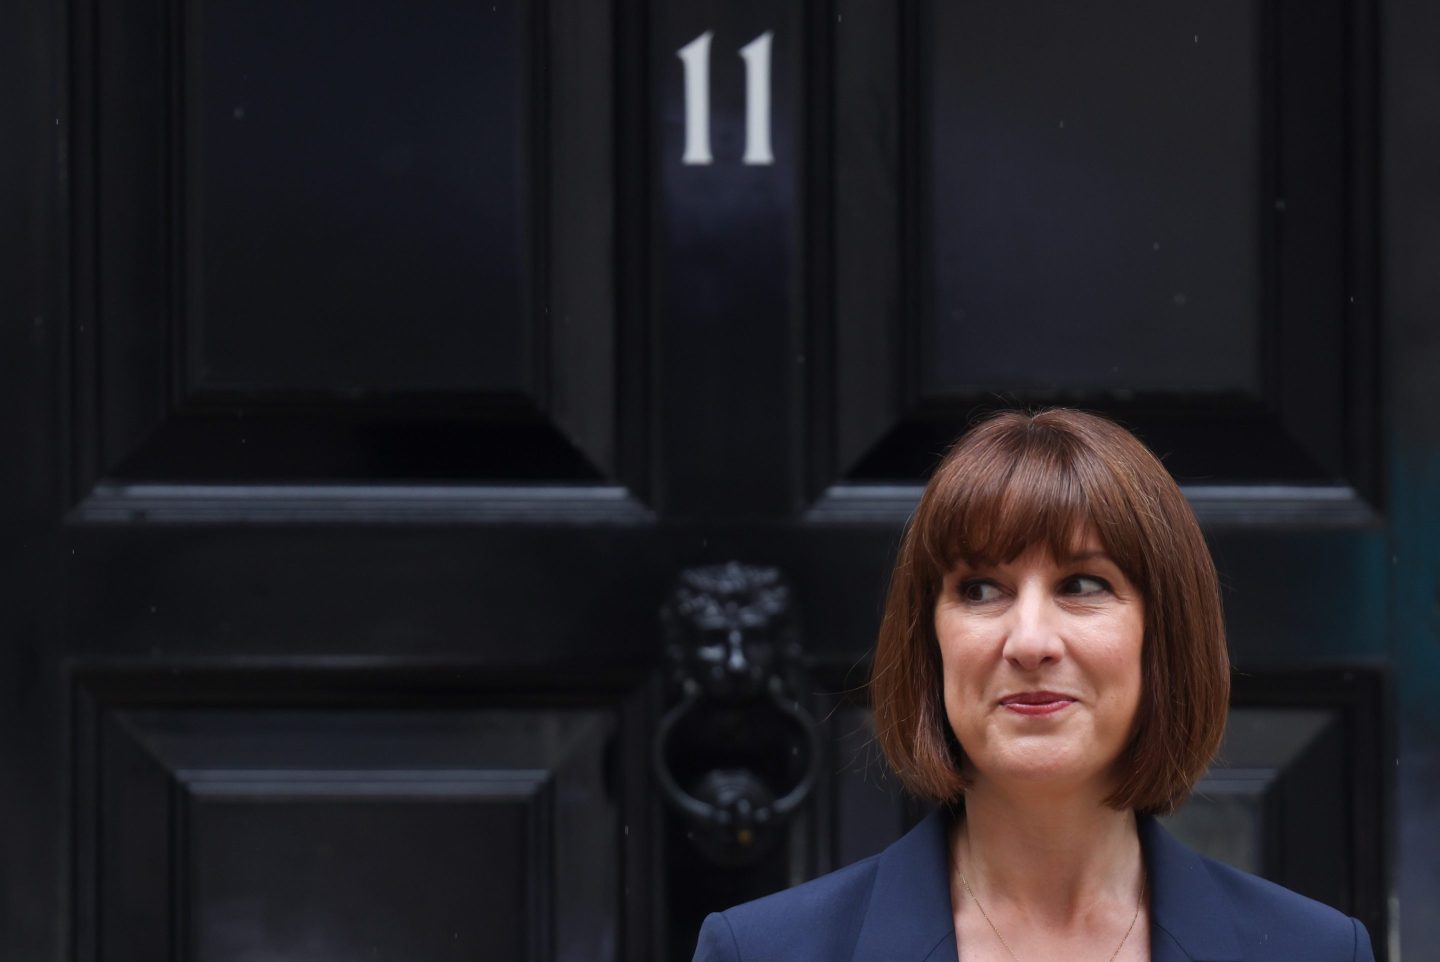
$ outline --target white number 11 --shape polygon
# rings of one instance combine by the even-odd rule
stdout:
[[[739,50],[746,68],[746,128],[745,151],[741,162],[747,165],[769,165],[774,163],[770,134],[771,51],[773,31],[766,31]],[[710,147],[709,100],[709,57],[713,31],[707,31],[677,51],[677,56],[683,61],[685,90],[685,147],[681,162],[688,165],[707,165],[714,162]]]

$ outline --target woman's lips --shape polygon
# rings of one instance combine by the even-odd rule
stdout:
[[[1071,697],[1051,692],[1029,692],[1008,696],[1000,700],[1001,707],[1017,714],[1028,716],[1042,716],[1049,715],[1062,711],[1076,701]]]

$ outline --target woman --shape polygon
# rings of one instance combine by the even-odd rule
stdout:
[[[1154,820],[1183,802],[1218,748],[1227,708],[1229,670],[1214,566],[1189,505],[1159,461],[1132,435],[1103,418],[1058,408],[1033,415],[1005,412],[974,427],[951,448],[924,491],[897,558],[875,656],[871,690],[879,743],[905,787],[941,807],[881,854],[793,889],[708,917],[700,935],[696,962],[970,960],[1008,962],[1039,960],[1315,962],[1373,960],[1368,934],[1359,923],[1326,906],[1190,852]]]

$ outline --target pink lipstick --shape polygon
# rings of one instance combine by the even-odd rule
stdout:
[[[1024,692],[1006,696],[1000,700],[1001,706],[1015,713],[1027,716],[1042,716],[1051,715],[1061,711],[1073,704],[1076,699],[1058,693],[1046,691]]]

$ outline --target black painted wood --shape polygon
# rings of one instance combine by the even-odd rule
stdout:
[[[555,885],[555,876],[539,863],[548,806],[544,781],[435,779],[413,778],[399,785],[389,780],[309,780],[287,774],[269,781],[190,779],[184,787],[183,821],[188,847],[180,896],[188,951],[198,958],[241,959],[296,951],[347,956],[423,954],[428,959],[461,959],[489,953],[505,958],[545,957],[547,925],[531,896]]]
[[[655,113],[656,220],[654,239],[656,353],[654,359],[659,458],[664,468],[656,500],[668,516],[680,518],[784,517],[796,500],[795,461],[800,448],[800,376],[806,369],[798,322],[803,265],[795,243],[801,229],[800,190],[806,159],[801,123],[803,5],[796,3],[703,1],[657,8],[649,42]],[[713,164],[685,164],[683,65],[676,52],[708,31],[713,33],[709,79]],[[773,33],[771,117],[774,163],[745,165],[746,74],[738,50],[767,32]]]
[[[669,878],[648,750],[660,704],[658,606],[680,568],[732,560],[780,566],[793,584],[831,766],[776,885],[871,852],[919,816],[867,760],[863,673],[900,527],[941,448],[984,406],[1080,399],[1139,428],[1184,479],[1217,549],[1240,676],[1237,706],[1325,712],[1333,723],[1292,766],[1307,786],[1346,774],[1346,895],[1386,954],[1392,927],[1426,942],[1428,764],[1430,449],[1434,354],[1426,323],[1435,202],[1427,188],[1433,15],[1408,0],[1279,1],[1223,10],[1172,3],[1117,22],[1090,45],[1096,61],[1137,64],[1134,38],[1175,31],[1203,56],[1216,48],[1179,13],[1217,18],[1254,40],[1237,68],[1140,62],[1165,74],[1148,90],[1062,67],[1087,53],[1042,42],[1076,13],[1049,3],[952,9],[926,3],[519,0],[470,6],[248,7],[225,0],[16,1],[0,8],[0,240],[0,452],[0,774],[0,848],[19,870],[0,876],[0,958],[81,960],[235,955],[260,931],[236,906],[285,863],[284,935],[264,950],[304,954],[303,916],[331,936],[349,925],[400,955],[438,957],[477,935],[473,916],[433,943],[452,890],[524,916],[484,945],[491,957],[683,959],[693,932],[669,923],[666,899],[720,889],[705,864]],[[1163,319],[1214,307],[1159,282],[1202,267],[1253,285],[1217,323],[1228,349],[1203,366],[1186,360],[1211,342],[1119,336],[1116,350],[1165,355],[1167,376],[1125,385],[1076,348],[1045,370],[941,351],[967,338],[940,308],[947,276],[1002,284],[1044,305],[1069,303],[1048,262],[1006,259],[981,277],[936,213],[945,190],[983,212],[1012,168],[980,168],[949,107],[990,108],[987,130],[1020,124],[1059,78],[1076,99],[1077,154],[1039,150],[1030,191],[1069,208],[1069,233],[1018,232],[1036,243],[1114,238],[1143,211],[1088,218],[1064,174],[1126,146],[1151,150],[1151,163],[1096,164],[1160,209],[1208,195],[1229,214],[1193,259],[1147,249],[1087,308],[1102,322],[1161,290]],[[712,165],[684,165],[681,46],[710,29]],[[745,44],[771,30],[773,166],[744,165]],[[1024,64],[1045,48],[1028,102],[960,81],[968,63]],[[946,26],[1029,11],[1031,21],[981,50]],[[359,719],[438,718],[424,738],[380,724],[339,764]],[[603,743],[546,741],[546,719],[595,718]],[[1195,105],[1195,118],[1134,128],[1163,92]],[[483,760],[463,718],[517,727]],[[491,775],[531,766],[550,778],[497,799]],[[1336,809],[1322,807],[1273,825],[1331,832]],[[1392,664],[1404,695],[1389,703],[1375,675],[1350,669]],[[489,847],[511,870],[482,876],[464,846]],[[1258,343],[1258,380],[1239,375],[1240,343]],[[365,841],[378,834],[411,840],[411,855]],[[347,880],[328,893],[305,880],[329,871]],[[1391,826],[1410,855],[1392,872]],[[1261,119],[1241,132],[1227,106]]]
[[[1228,528],[1257,529],[1375,528],[1381,522],[1377,509],[1348,485],[1308,484],[1194,484],[1181,486],[1201,524],[1213,530]],[[903,524],[917,506],[923,486],[919,484],[843,483],[828,487],[805,512],[804,518],[811,523],[870,524]]]
[[[0,151],[0,406],[0,449],[5,452],[5,468],[0,469],[0,766],[11,789],[0,793],[0,847],[25,870],[0,872],[0,956],[7,958],[59,958],[69,910],[61,894],[65,880],[59,818],[65,807],[63,752],[59,739],[64,704],[51,685],[61,656],[58,635],[58,556],[52,532],[55,512],[64,499],[63,406],[55,389],[54,372],[68,339],[63,274],[69,203],[58,175],[72,121],[65,107],[66,36],[62,20],[49,3],[25,1],[0,7],[0,125],[7,133],[7,147]]]
[[[544,47],[533,19],[543,4],[498,2],[414,10],[392,5],[235,5],[201,1],[179,8],[169,27],[184,34],[174,62],[154,67],[181,82],[180,118],[163,118],[173,138],[171,169],[183,181],[179,272],[184,298],[179,320],[185,355],[184,394],[479,392],[534,394],[536,317],[525,308],[532,281],[529,248],[544,249],[532,233],[548,226],[530,210],[547,174],[543,156],[532,155],[530,132],[544,124],[544,99],[527,88]]]
[[[379,3],[354,11],[136,2],[78,10],[76,72],[82,120],[73,150],[80,215],[76,220],[78,264],[76,395],[79,497],[107,476],[147,482],[307,481],[620,481],[617,358],[613,90],[606,82],[615,61],[607,5],[519,1],[417,12]],[[623,434],[644,433],[632,404]]]
[[[1104,12],[1040,3],[935,4],[926,11],[926,72],[924,233],[930,266],[917,374],[925,397],[967,397],[989,390],[1079,396],[1156,393],[1255,397],[1261,388],[1263,208],[1271,203],[1261,181],[1265,55],[1259,6],[1175,3]]]
[[[622,957],[618,920],[622,885],[644,877],[644,869],[619,856],[629,823],[643,818],[646,805],[620,759],[644,752],[623,740],[644,731],[624,720],[643,711],[644,691],[588,682],[542,690],[515,680],[501,687],[493,673],[279,665],[243,670],[177,666],[159,671],[88,666],[75,676],[77,824],[95,826],[77,838],[78,940],[127,957],[251,958],[258,954],[371,952],[465,958],[494,952],[496,958]]]
[[[1349,487],[1372,505],[1380,501],[1373,436],[1378,410],[1371,386],[1377,373],[1363,306],[1372,290],[1374,86],[1365,4],[1259,5],[1223,10],[1177,3],[1144,12],[1081,13],[1041,3],[957,8],[918,3],[888,8],[836,5],[837,28],[848,18],[856,30],[835,45],[849,70],[833,89],[834,145],[834,331],[821,336],[833,349],[833,447],[814,446],[813,497],[849,482],[891,482],[925,475],[948,440],[984,409],[1017,404],[1078,403],[1110,413],[1139,431],[1188,483],[1252,486],[1282,481]]]
[[[1387,600],[1389,654],[1395,667],[1395,718],[1391,811],[1395,814],[1390,842],[1397,907],[1391,921],[1391,939],[1397,953],[1425,952],[1440,939],[1440,917],[1425,908],[1440,903],[1440,880],[1430,868],[1440,862],[1440,836],[1433,830],[1440,779],[1440,718],[1434,697],[1440,664],[1440,629],[1434,612],[1440,589],[1440,497],[1440,420],[1433,415],[1440,406],[1440,344],[1433,307],[1440,298],[1440,276],[1426,267],[1440,247],[1440,184],[1430,175],[1440,161],[1440,145],[1432,135],[1436,93],[1430,52],[1440,41],[1440,9],[1422,0],[1394,0],[1382,4],[1368,27],[1377,52],[1375,68],[1384,94],[1379,118],[1381,173],[1374,185],[1379,192],[1378,301],[1374,308],[1384,375],[1377,385],[1383,395],[1385,412],[1385,480],[1390,499],[1388,553],[1395,586]]]

